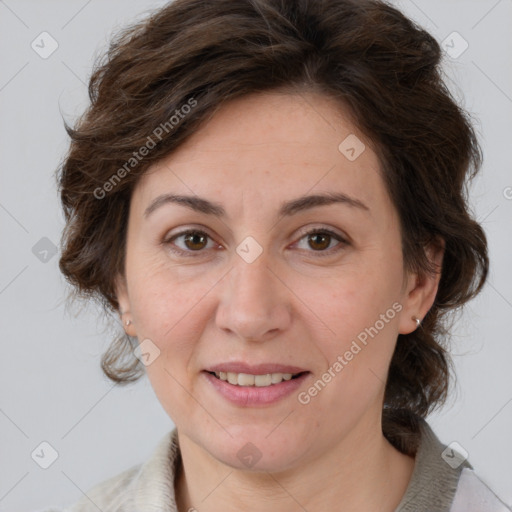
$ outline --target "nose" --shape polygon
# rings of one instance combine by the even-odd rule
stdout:
[[[283,282],[283,276],[279,276],[277,272],[268,266],[268,262],[265,253],[249,264],[241,258],[235,258],[234,268],[225,276],[219,305],[216,314],[216,320],[217,326],[227,332],[236,334],[241,339],[247,341],[267,341],[288,328],[291,320],[291,307],[290,298],[291,292]]]

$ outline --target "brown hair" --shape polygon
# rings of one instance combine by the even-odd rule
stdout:
[[[445,313],[458,308],[480,291],[488,273],[486,235],[468,212],[466,186],[481,165],[481,152],[467,113],[456,104],[442,79],[440,46],[433,38],[392,6],[377,0],[176,0],[117,36],[102,61],[97,63],[88,86],[91,104],[74,128],[66,127],[71,139],[70,149],[57,175],[67,225],[63,233],[60,269],[80,297],[97,299],[112,313],[119,309],[114,286],[115,275],[124,275],[125,242],[130,198],[135,185],[147,168],[173,151],[227,100],[268,90],[318,91],[334,99],[349,110],[361,131],[369,138],[381,160],[386,185],[400,217],[405,268],[421,272],[432,271],[425,253],[426,244],[442,238],[445,244],[443,268],[436,300],[417,331],[398,337],[386,387],[382,428],[389,439],[404,452],[414,452],[414,442],[407,432],[418,432],[414,423],[446,399],[449,377],[449,359],[445,346],[448,335]],[[121,383],[136,381],[144,372],[144,367],[131,353],[134,341],[122,334],[102,357],[102,369],[111,380]]]

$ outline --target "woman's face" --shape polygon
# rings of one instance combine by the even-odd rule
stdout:
[[[180,432],[218,460],[234,467],[279,471],[314,459],[347,439],[360,440],[378,431],[387,372],[398,334],[411,332],[417,327],[411,316],[423,317],[433,301],[436,286],[404,272],[398,216],[382,181],[378,159],[366,140],[332,100],[315,94],[287,95],[266,92],[227,103],[177,151],[154,166],[143,176],[132,196],[127,236],[126,283],[118,281],[119,304],[133,322],[127,331],[139,339],[148,376],[160,402]],[[167,194],[189,198],[179,202],[162,199]],[[199,233],[186,236],[188,229]]]

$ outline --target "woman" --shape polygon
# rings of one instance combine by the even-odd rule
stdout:
[[[157,397],[177,427],[161,440],[150,460],[97,485],[70,511],[209,511],[228,510],[502,511],[508,508],[478,479],[464,455],[440,442],[424,419],[447,396],[449,356],[444,346],[446,314],[478,294],[489,272],[485,233],[468,211],[463,188],[480,166],[480,151],[473,129],[439,77],[440,49],[435,40],[395,9],[379,1],[177,0],[114,40],[106,61],[95,70],[90,83],[91,107],[70,133],[72,145],[58,177],[66,220],[60,269],[81,295],[98,297],[122,318],[126,336],[115,341],[101,361],[105,374],[116,383],[129,383],[147,373]]]

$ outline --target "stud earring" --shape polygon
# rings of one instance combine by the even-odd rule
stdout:
[[[128,326],[133,322],[130,320],[126,320],[125,325]]]
[[[416,323],[416,328],[418,328],[420,326],[421,322],[421,320],[420,319],[416,317],[412,317],[412,318]]]

